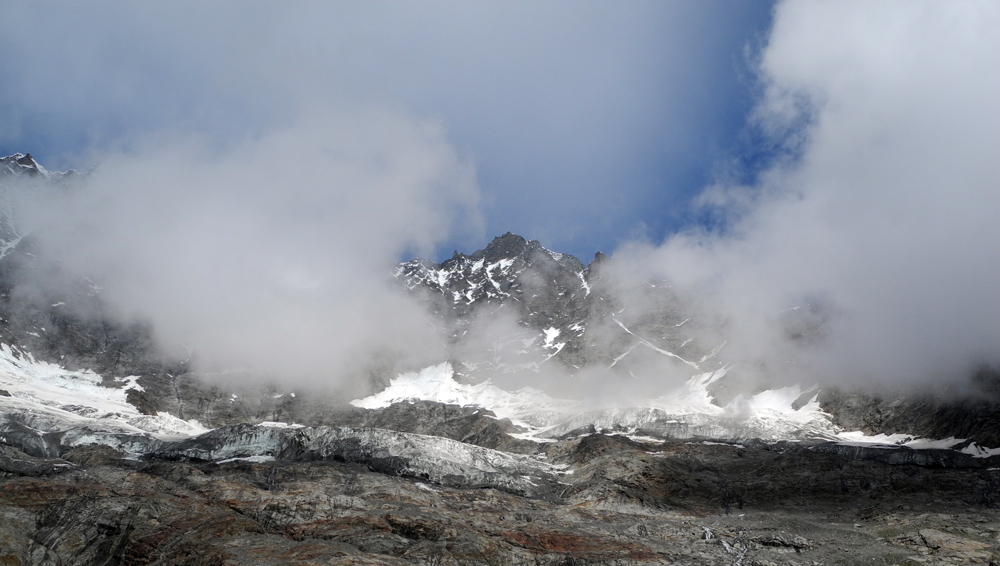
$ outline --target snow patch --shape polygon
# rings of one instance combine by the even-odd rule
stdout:
[[[243,461],[253,463],[264,463],[274,461],[275,457],[268,455],[253,455],[255,456],[243,457],[235,457],[216,461],[215,464],[221,464],[239,461]]]
[[[697,374],[681,385],[652,400],[637,400],[622,407],[593,406],[580,401],[553,398],[531,387],[508,393],[488,380],[478,384],[462,384],[454,381],[451,364],[445,363],[426,368],[419,372],[402,374],[391,381],[387,389],[369,397],[352,401],[353,406],[372,409],[387,407],[394,403],[421,400],[484,408],[491,411],[499,418],[506,418],[529,430],[514,436],[524,439],[546,441],[588,426],[644,440],[655,438],[689,438],[693,437],[791,439],[813,438],[824,435],[831,437],[840,431],[820,408],[815,399],[795,410],[792,405],[802,394],[798,386],[769,391],[748,397],[739,397],[725,408],[714,404],[707,387],[729,372],[729,365],[716,371]]]
[[[544,348],[550,349],[554,347],[553,341],[559,336],[560,330],[554,327],[551,327],[544,330],[545,339],[543,345]]]
[[[294,423],[290,423],[270,421],[263,421],[258,425],[262,427],[275,428],[288,428],[292,429],[297,428],[304,428],[304,425]]]
[[[731,366],[697,374],[653,399],[639,399],[610,406],[552,397],[534,388],[524,388],[514,392],[505,391],[488,380],[475,384],[455,382],[452,365],[443,363],[415,372],[402,374],[391,380],[389,387],[374,395],[350,402],[354,406],[371,409],[383,408],[398,402],[430,401],[487,409],[500,419],[507,418],[526,430],[512,436],[537,442],[551,442],[566,435],[588,430],[626,436],[637,440],[656,441],[666,438],[702,440],[762,439],[772,441],[822,440],[847,445],[898,448],[959,450],[978,458],[1000,455],[1000,448],[986,448],[962,439],[926,439],[903,435],[867,435],[858,431],[843,431],[821,407],[816,393],[803,405],[797,404],[805,392],[797,385],[738,396],[726,406],[717,405],[708,387],[727,374]],[[557,334],[554,328],[546,329],[546,342],[552,345]]]

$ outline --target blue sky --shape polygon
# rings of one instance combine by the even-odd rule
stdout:
[[[457,154],[476,168],[483,220],[475,229],[456,230],[437,245],[437,260],[457,249],[470,252],[509,230],[588,261],[596,250],[613,251],[624,240],[645,239],[655,242],[701,218],[691,210],[690,199],[722,172],[733,174],[732,164],[760,157],[747,130],[747,116],[760,90],[753,67],[770,29],[772,5],[766,1],[719,2],[565,2],[488,4],[461,2],[354,4],[303,3],[289,9],[263,3],[146,5],[46,3],[9,7],[0,28],[0,153],[31,152],[48,168],[91,167],[110,151],[128,151],[152,137],[198,134],[220,147],[264,133],[291,120],[297,104],[384,104],[439,123]]]

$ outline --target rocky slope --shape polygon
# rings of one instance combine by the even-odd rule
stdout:
[[[413,438],[365,429],[315,431],[235,427],[197,441],[174,444],[139,461],[125,460],[107,447],[80,447],[64,454],[65,460],[34,458],[10,448],[0,448],[0,560],[7,564],[476,564],[849,564],[992,563],[997,557],[1000,516],[992,506],[997,496],[997,473],[989,461],[970,469],[904,462],[885,462],[793,444],[637,443],[621,437],[594,435],[547,445],[544,459],[515,459],[502,453],[476,452],[429,437]],[[417,443],[402,448],[400,457],[379,452],[407,438]],[[445,447],[443,454],[425,452],[431,446]],[[253,458],[252,453],[271,452],[268,458]]]

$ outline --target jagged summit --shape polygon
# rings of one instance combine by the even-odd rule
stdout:
[[[496,237],[488,244],[486,248],[478,250],[472,254],[468,256],[456,250],[453,255],[452,259],[468,258],[473,260],[484,259],[488,261],[495,261],[505,258],[512,258],[523,253],[528,244],[524,238],[508,231],[506,234]]]
[[[545,248],[536,240],[527,240],[519,235],[508,232],[501,236],[497,236],[483,249],[478,250],[470,255],[466,255],[456,250],[451,258],[440,265],[444,266],[454,261],[470,260],[474,262],[483,259],[486,263],[491,264],[507,259],[523,258],[539,252],[543,253],[558,262],[565,263],[567,267],[582,270],[584,265],[574,256],[554,252]]]
[[[66,171],[50,171],[46,169],[30,154],[15,153],[11,155],[0,157],[0,178],[5,177],[18,177],[23,176],[45,178],[54,180],[75,175],[76,171],[71,169]]]
[[[534,352],[526,358],[520,355],[512,367],[535,364],[558,355],[567,361],[581,351],[580,340],[583,336],[588,306],[584,299],[591,291],[587,280],[588,272],[576,257],[547,250],[539,242],[508,232],[493,239],[485,248],[468,255],[456,251],[451,258],[440,264],[421,259],[400,264],[395,275],[410,291],[426,297],[432,304],[433,309],[453,328],[452,336],[456,341],[467,333],[475,312],[505,310],[514,314],[526,333],[517,343],[525,344],[520,352]]]
[[[0,174],[15,175],[48,176],[50,173],[33,158],[30,153],[26,154],[16,153],[10,156],[0,157]]]
[[[514,280],[526,270],[551,272],[555,279],[568,278],[573,287],[584,289],[585,268],[579,260],[571,255],[557,253],[545,248],[536,240],[529,241],[518,235],[509,232],[493,239],[485,248],[468,255],[455,251],[451,258],[440,264],[422,258],[401,264],[397,270],[396,277],[403,280],[410,289],[422,286],[450,296],[454,305],[468,305],[505,298],[518,293],[519,282]]]
[[[495,238],[489,243],[485,249],[479,250],[472,255],[472,259],[477,259],[484,258],[488,261],[495,261],[505,257],[514,257],[524,253],[529,244],[523,237],[509,232]],[[530,243],[540,246],[536,240]]]

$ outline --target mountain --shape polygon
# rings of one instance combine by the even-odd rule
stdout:
[[[689,314],[665,282],[647,282],[640,290],[630,289],[626,293],[601,272],[605,257],[600,251],[586,268],[576,257],[547,250],[539,243],[508,232],[469,256],[456,251],[452,258],[438,265],[423,258],[401,264],[393,275],[413,294],[426,301],[449,329],[453,342],[460,347],[471,332],[475,339],[476,322],[507,314],[515,320],[517,328],[489,336],[487,341],[502,346],[485,357],[481,343],[477,352],[456,348],[467,356],[458,360],[462,374],[491,366],[502,371],[536,370],[543,362],[560,362],[570,373],[595,364],[624,375],[640,373],[644,358],[670,359],[670,363],[694,372],[717,369],[722,365],[712,362],[714,348],[702,344]]]
[[[422,258],[399,264],[392,275],[400,290],[428,306],[449,339],[449,360],[374,380],[372,394],[352,401],[269,382],[212,381],[190,362],[159,350],[150,323],[119,321],[108,312],[106,289],[49,254],[37,233],[24,233],[17,204],[26,191],[73,190],[74,175],[48,172],[28,154],[0,157],[0,564],[676,564],[1000,563],[1000,378],[984,369],[969,386],[978,396],[952,398],[922,393],[848,391],[741,383],[739,363],[723,361],[725,338],[708,331],[689,301],[664,281],[623,279],[600,252],[589,265],[508,232],[469,255],[458,252],[440,264]],[[532,386],[504,388],[514,378]]]
[[[0,175],[7,176],[37,176],[48,177],[52,174],[38,164],[30,154],[22,154],[19,153],[4,157],[0,157]],[[73,172],[57,173],[55,174],[60,175],[72,174]]]
[[[448,329],[455,347],[454,374],[459,381],[502,373],[543,372],[555,365],[572,375],[587,367],[598,367],[611,379],[632,383],[632,378],[655,377],[668,370],[696,381],[709,374],[703,393],[714,408],[735,410],[771,393],[766,384],[755,383],[749,388],[738,367],[717,359],[726,342],[703,328],[696,312],[663,281],[643,280],[640,285],[615,280],[606,267],[608,259],[599,251],[586,267],[576,257],[547,250],[539,243],[508,232],[493,239],[485,248],[468,255],[456,251],[451,258],[439,264],[421,258],[399,264],[393,275],[411,294],[428,303]],[[834,428],[913,438],[956,438],[1000,448],[1000,372],[983,367],[970,381],[961,383],[965,395],[947,391],[844,391],[832,386],[822,389],[804,387],[783,405],[782,411],[801,406],[814,397]],[[583,429],[603,421],[605,428],[625,430],[650,426],[655,419],[641,417],[642,425],[622,411],[589,411],[592,422],[576,421]],[[478,319],[490,320],[505,312],[517,322],[486,340],[469,340]],[[785,322],[798,333],[817,315],[814,308],[790,313],[800,317]],[[662,413],[659,426],[678,417],[677,412]],[[701,414],[714,409],[704,407],[692,411]],[[433,398],[437,392],[424,392],[424,398]]]
[[[546,423],[549,437],[579,430],[631,431],[659,438],[806,438],[835,436],[839,430],[940,439],[952,437],[988,447],[1000,446],[1000,426],[995,425],[999,397],[986,395],[965,399],[871,394],[824,389],[746,387],[740,381],[740,367],[718,359],[725,339],[703,330],[697,312],[664,281],[621,281],[601,252],[586,267],[575,257],[548,250],[539,243],[508,232],[472,254],[458,253],[440,264],[421,258],[399,264],[393,275],[400,286],[435,312],[451,340],[450,375],[415,393],[400,393],[391,386],[395,373],[376,383],[384,398],[400,401],[421,397],[432,402],[444,400],[441,392],[457,386],[481,384],[510,375],[525,380],[557,377],[568,385],[592,378],[595,369],[604,383],[625,383],[605,405],[581,403],[573,390],[562,399],[524,405],[514,413],[493,402],[504,395],[478,400],[452,395],[447,402],[484,407],[523,424]],[[191,370],[189,360],[173,358],[158,350],[151,326],[142,322],[122,322],[107,314],[100,282],[65,270],[59,259],[48,257],[32,234],[21,234],[16,209],[17,191],[70,190],[64,181],[75,174],[49,172],[28,154],[0,158],[0,234],[5,234],[0,262],[0,338],[12,356],[54,364],[69,372],[94,371],[106,387],[135,383],[123,395],[139,414],[171,416],[213,427],[242,422],[287,419],[318,424],[367,420],[334,402],[318,402],[315,396],[297,396],[279,385],[212,384]],[[987,370],[978,379],[980,390],[1000,381]],[[813,400],[819,404],[815,414],[801,410]],[[674,376],[667,387],[663,374]]]

